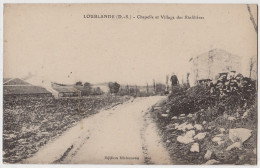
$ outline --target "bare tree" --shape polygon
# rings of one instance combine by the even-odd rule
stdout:
[[[187,82],[187,86],[190,87],[189,79],[190,73],[187,73],[186,78]]]
[[[247,4],[247,8],[250,16],[250,19],[254,27],[256,33],[258,34],[258,29],[257,31],[258,27],[256,23],[252,14],[250,6]]]
[[[249,70],[250,74],[249,73],[249,78],[251,78],[253,68],[255,63],[253,59],[253,57],[251,57],[250,60]]]
[[[169,75],[166,75],[166,91],[168,91],[169,87],[168,81],[169,83]]]
[[[146,89],[147,95],[149,93],[149,89],[148,84],[147,82]]]
[[[130,95],[130,91],[128,83],[126,87],[126,88],[128,95]]]
[[[156,91],[156,84],[154,79],[153,78],[153,82],[154,94]]]

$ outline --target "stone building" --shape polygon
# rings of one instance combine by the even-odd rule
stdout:
[[[234,55],[222,49],[214,49],[209,51],[195,57],[192,57],[189,61],[190,65],[189,76],[189,82],[191,86],[195,85],[199,80],[206,80],[211,79],[209,80],[214,80],[215,76],[219,73],[233,71],[235,71],[242,74],[241,58],[240,56]]]

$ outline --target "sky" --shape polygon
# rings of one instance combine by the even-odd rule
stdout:
[[[241,56],[246,64],[249,57],[257,55],[257,36],[250,18],[246,5],[192,5],[146,4],[99,4],[76,4],[72,5],[64,4],[47,4],[43,5],[31,4],[6,4],[4,10],[4,77],[26,77],[30,73],[36,75],[37,79],[69,84],[78,81],[96,83],[114,81],[124,84],[133,84],[142,85],[151,84],[153,80],[164,83],[166,76],[174,72],[181,78],[189,69],[189,59],[215,48],[221,48],[233,54]],[[113,19],[87,19],[82,16],[87,14],[127,14],[133,17],[138,15],[147,16],[158,16],[162,15],[177,16],[193,15],[205,18],[201,20],[195,19],[186,20],[152,19],[148,20],[140,19],[123,20]],[[250,5],[251,9],[256,20],[256,6]]]

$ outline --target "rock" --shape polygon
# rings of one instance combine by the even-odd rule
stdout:
[[[207,124],[206,120],[205,122],[204,120],[202,124],[204,125]]]
[[[204,156],[204,159],[209,160],[210,159],[213,152],[211,150],[207,150],[207,151]]]
[[[253,151],[254,154],[258,153],[257,152],[256,148],[254,148]]]
[[[218,164],[220,162],[214,159],[213,159],[208,161],[203,165],[209,165]]]
[[[172,119],[177,119],[177,117],[175,116],[170,119],[174,120]]]
[[[240,116],[239,112],[236,112],[235,115],[236,118],[239,118]]]
[[[223,140],[219,137],[215,136],[212,140],[213,142],[217,142]]]
[[[242,146],[241,142],[236,142],[226,148],[226,151],[229,151],[234,148],[237,148],[241,150],[241,146]]]
[[[241,144],[251,137],[251,133],[252,131],[248,129],[242,128],[237,128],[235,129],[230,129],[229,132],[229,138],[230,138],[232,142],[241,142]]]
[[[194,128],[192,125],[193,124],[188,124],[186,127],[187,130],[195,129]]]
[[[219,128],[220,133],[222,134],[226,131],[225,130],[224,128]]]
[[[230,116],[225,112],[224,112],[223,117],[225,119],[226,119]]]
[[[170,143],[172,141],[168,140],[167,139],[166,143]]]
[[[236,118],[231,116],[230,115],[227,119],[230,121],[234,121]]]
[[[207,133],[205,132],[203,133],[199,133],[193,138],[196,139],[200,140],[204,139]]]
[[[177,123],[175,123],[174,126],[175,128],[180,125]]]
[[[181,143],[188,144],[192,142],[194,142],[193,138],[191,138],[184,136],[178,136],[177,139],[177,141]]]
[[[181,114],[180,117],[184,117],[185,115],[186,114]]]
[[[5,134],[4,137],[5,135],[5,140],[10,140],[16,138],[16,135],[14,134]]]
[[[186,116],[190,118],[193,117],[193,114],[189,114],[190,115]]]
[[[193,130],[191,130],[187,132],[184,136],[191,138],[195,135],[195,131]]]
[[[208,129],[211,130],[213,128],[210,126],[208,126]]]
[[[167,108],[166,113],[169,113],[171,111],[168,109]]]
[[[162,117],[168,117],[168,114],[161,114]]]
[[[217,143],[219,145],[223,144],[225,142],[221,140],[223,139],[217,136],[215,136],[212,140],[212,141]]]
[[[244,155],[240,155],[239,158],[240,162],[241,161],[245,160],[246,156]]]
[[[247,110],[243,113],[242,119],[243,119],[247,118],[250,110],[249,109]]]
[[[166,130],[170,130],[175,129],[175,124],[170,124],[166,126]]]
[[[162,108],[160,106],[156,106],[152,109],[157,110]]]
[[[195,143],[191,146],[190,151],[193,152],[199,152],[199,144],[197,143]]]
[[[214,137],[223,137],[225,135],[223,134],[218,134]]]
[[[181,124],[177,127],[176,128],[176,129],[184,131],[186,130],[190,130],[194,128],[192,125],[193,124],[189,124],[186,122],[182,124]]]
[[[202,125],[199,124],[195,124],[194,127],[195,129],[199,130],[199,131],[203,129]]]

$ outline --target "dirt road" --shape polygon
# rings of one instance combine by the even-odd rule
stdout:
[[[65,132],[62,136],[49,143],[41,149],[39,151],[35,156],[22,162],[24,163],[67,163],[76,164],[81,163],[96,164],[171,164],[171,162],[167,152],[160,141],[155,123],[153,123],[148,112],[150,107],[166,97],[155,96],[153,97],[146,97],[133,99],[125,103],[107,110],[102,110],[97,114],[83,120],[79,124]]]

